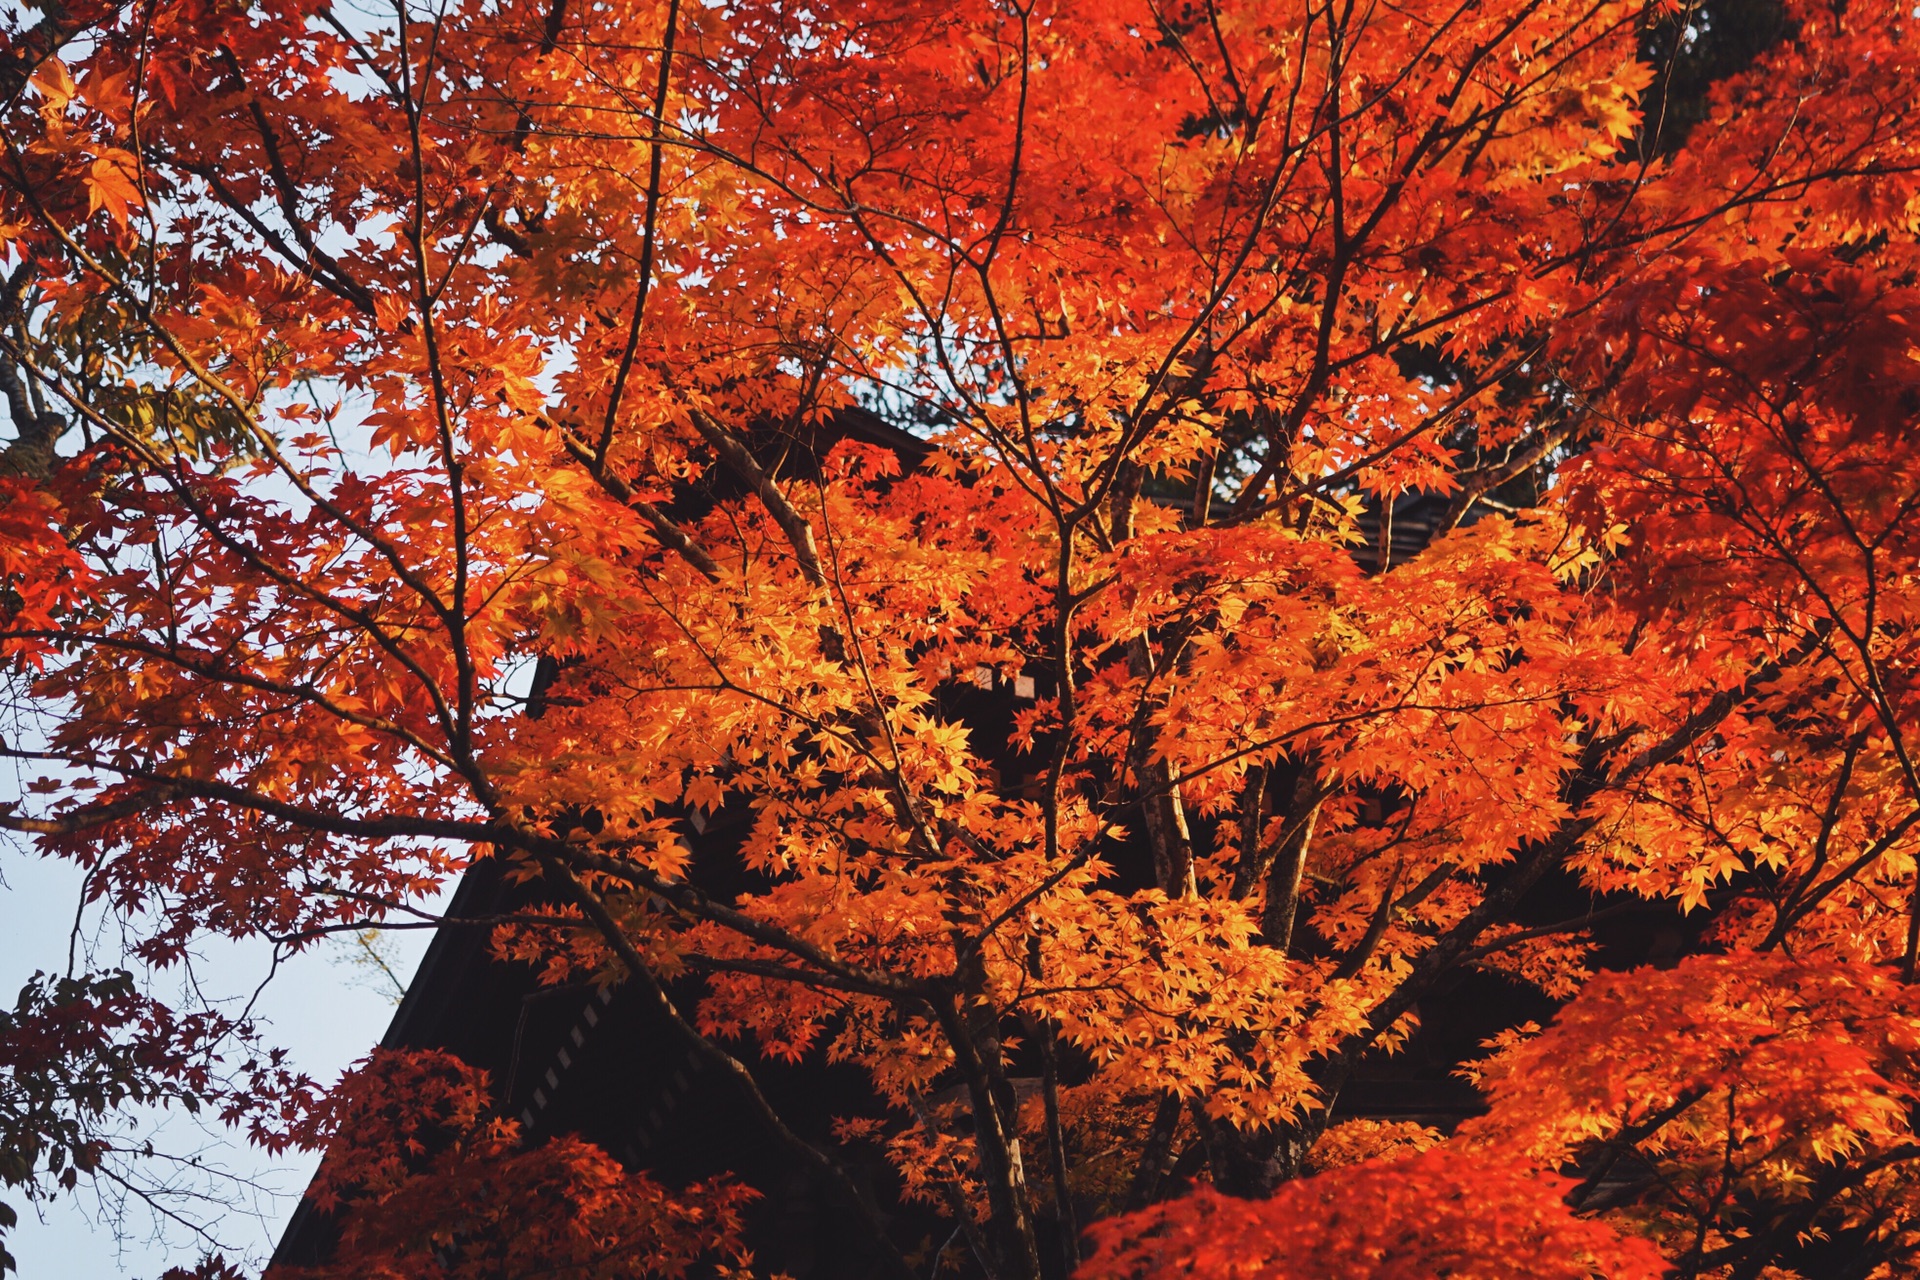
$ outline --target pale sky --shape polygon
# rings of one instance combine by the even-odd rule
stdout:
[[[272,1043],[288,1048],[295,1067],[327,1083],[376,1044],[394,1010],[391,995],[375,988],[364,968],[347,963],[348,944],[338,943],[283,963],[257,1004]],[[44,1207],[44,1222],[14,1194],[4,1196],[21,1211],[22,1222],[8,1237],[23,1280],[155,1280],[167,1267],[196,1261],[204,1245],[178,1224],[157,1231],[153,1215],[135,1208],[119,1224],[103,1213],[83,1182],[78,1194]],[[0,845],[0,1003],[10,1009],[21,984],[36,970],[64,971],[81,878],[70,864],[45,862],[17,845]],[[181,1116],[167,1121],[155,1145],[177,1153],[194,1152],[277,1193],[253,1196],[254,1203],[218,1214],[217,1234],[233,1260],[262,1264],[316,1162],[310,1155],[275,1160],[222,1133],[205,1134]],[[266,945],[206,949],[196,972],[203,988],[243,999],[265,976],[270,956]],[[410,978],[430,935],[420,931],[391,934],[391,955],[403,979]]]

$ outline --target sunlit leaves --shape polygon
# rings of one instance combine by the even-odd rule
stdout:
[[[1516,1274],[1577,1280],[1651,1280],[1666,1273],[1665,1264],[1646,1241],[1620,1235],[1605,1224],[1576,1218],[1560,1198],[1569,1182],[1522,1165],[1440,1147],[1395,1159],[1377,1159],[1325,1172],[1289,1185],[1268,1201],[1233,1200],[1209,1190],[1095,1227],[1096,1253],[1076,1275],[1083,1280],[1140,1280],[1167,1275],[1213,1280],[1267,1277],[1384,1280],[1390,1276],[1439,1275],[1488,1280]]]
[[[1641,5],[1507,2],[1334,9],[1266,3],[457,4],[383,28],[296,2],[111,7],[9,107],[0,214],[21,300],[0,322],[0,362],[66,432],[59,465],[0,494],[1,644],[45,740],[6,747],[43,778],[5,821],[78,863],[154,965],[179,964],[206,931],[302,944],[391,918],[483,856],[544,911],[494,934],[491,953],[548,981],[666,982],[716,1054],[863,1070],[877,1102],[837,1131],[889,1153],[909,1197],[972,1208],[994,1267],[1031,1275],[1022,1208],[1172,1194],[1155,1165],[1214,1188],[1105,1232],[1099,1271],[1648,1275],[1646,1232],[1706,1268],[1827,1227],[1901,1241],[1916,832],[1916,496],[1909,20],[1888,4],[1800,12],[1790,34],[1712,92],[1697,138],[1640,163],[1654,80]],[[534,1204],[553,1229],[498,1245],[515,1267],[580,1259],[588,1237],[648,1241],[665,1271],[734,1247],[734,1191],[674,1196],[578,1144],[528,1148],[457,1063],[376,1065],[335,1098],[323,1194],[368,1204],[355,1264],[461,1269]],[[1358,1073],[1445,1071],[1478,1052],[1495,1110],[1463,1138],[1330,1115]],[[1451,1002],[1462,979],[1567,1009],[1546,1032],[1473,1048]],[[1672,1174],[1577,1218],[1558,1176],[1612,1141]],[[910,439],[851,411],[858,401],[916,426]],[[1315,1167],[1276,1201],[1227,1202]],[[1505,1134],[1521,1164],[1468,1149]],[[1051,1112],[1026,1083],[1056,1070]]]

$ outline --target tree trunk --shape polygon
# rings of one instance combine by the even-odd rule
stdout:
[[[1271,867],[1262,924],[1262,933],[1268,945],[1284,953],[1290,950],[1306,862],[1320,808],[1327,796],[1310,764],[1303,768],[1294,788],[1288,810],[1287,825]]]
[[[1040,1280],[1042,1274],[1031,1198],[1026,1181],[1017,1126],[1017,1099],[1005,1072],[997,1028],[998,1012],[979,993],[965,990],[977,984],[965,981],[962,994],[951,1004],[937,1009],[967,1088],[973,1117],[980,1176],[987,1191],[996,1258],[996,1280]],[[970,967],[977,978],[977,962]]]

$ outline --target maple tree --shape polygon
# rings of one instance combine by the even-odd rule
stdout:
[[[1379,6],[1232,1],[473,1],[371,16],[309,0],[72,1],[24,14],[1,60],[0,386],[15,429],[0,510],[1,643],[19,721],[3,753],[39,779],[0,822],[70,861],[162,971],[208,933],[298,945],[403,918],[472,859],[497,859],[537,893],[492,944],[550,978],[630,986],[728,1081],[772,1142],[864,1218],[892,1275],[931,1265],[1026,1278],[1079,1266],[1082,1218],[1099,1217],[1085,1274],[1791,1275],[1904,1273],[1920,1243],[1913,986],[1920,957],[1914,600],[1919,538],[1915,36],[1900,6],[1519,0]],[[457,1061],[377,1059],[322,1103],[276,1062],[228,1088],[250,1030],[133,1013],[125,985],[73,977],[60,999],[100,1006],[86,1037],[0,1063],[28,1086],[135,1037],[140,1074],[111,1097],[207,1093],[266,1142],[331,1142],[317,1196],[346,1215],[340,1265],[357,1274],[497,1275],[534,1259],[584,1275],[749,1266],[738,1183],[668,1188],[571,1138],[531,1146]],[[1489,1109],[1454,1132],[1334,1117],[1356,1075],[1445,1033],[1449,994],[1474,973],[1535,996],[1447,1061],[1479,1081]],[[756,1065],[784,1057],[856,1064],[886,1107],[823,1144],[800,1135],[756,1084]],[[874,1141],[968,1248],[897,1238],[841,1148]],[[75,1113],[44,1089],[7,1183],[43,1189]],[[1017,680],[1031,688],[1001,741],[968,724],[956,699]],[[833,440],[857,402],[920,431],[914,449]],[[722,810],[749,815],[738,851],[704,852],[700,832]]]

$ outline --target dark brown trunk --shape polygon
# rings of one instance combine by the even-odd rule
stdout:
[[[1125,1211],[1134,1212],[1154,1202],[1173,1164],[1173,1141],[1178,1128],[1182,1107],[1177,1095],[1169,1093],[1162,1096],[1157,1106],[1124,1206]]]
[[[1059,1107],[1058,1057],[1056,1045],[1056,1029],[1050,1022],[1039,1026],[1036,1038],[1041,1053],[1043,1098],[1054,1197],[1064,1265],[1070,1274],[1080,1263],[1078,1218],[1073,1202],[1063,1127]]]
[[[1208,1117],[1200,1103],[1193,1104],[1193,1115],[1205,1135],[1209,1169],[1214,1186],[1223,1193],[1244,1198],[1264,1198],[1271,1195],[1284,1183],[1300,1176],[1316,1131],[1291,1125],[1280,1125],[1257,1131],[1242,1131],[1225,1122]]]
[[[1017,1100],[1005,1072],[997,1029],[998,1013],[980,995],[967,993],[937,1010],[969,1094],[980,1177],[987,1193],[996,1258],[996,1280],[1041,1280],[1041,1268],[1031,1203],[1017,1130]]]
[[[1270,772],[1265,766],[1254,764],[1247,771],[1236,816],[1240,829],[1239,852],[1230,896],[1237,901],[1245,900],[1264,874],[1265,860],[1274,852],[1265,846],[1263,829],[1266,813],[1266,792]]]
[[[1142,823],[1152,852],[1156,883],[1170,898],[1187,899],[1198,897],[1192,845],[1176,772],[1167,760],[1156,759],[1157,731],[1151,720],[1151,699],[1142,708],[1134,727],[1129,764],[1141,802]],[[1136,678],[1149,679],[1156,669],[1148,638],[1136,637],[1129,646],[1129,669]]]

